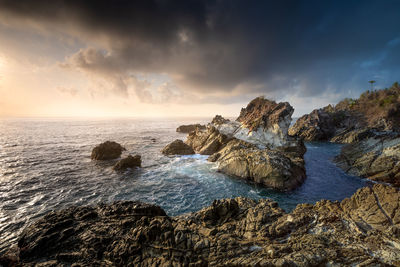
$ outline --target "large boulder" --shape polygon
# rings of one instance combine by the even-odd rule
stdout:
[[[214,201],[212,205],[194,213],[170,218],[160,207],[138,202],[119,202],[91,207],[73,207],[49,213],[25,229],[19,239],[17,258],[21,266],[32,266],[36,264],[43,266],[70,266],[74,264],[82,266],[260,266],[400,266],[400,192],[392,187],[380,184],[358,190],[352,197],[339,202],[323,200],[314,204],[301,204],[288,214],[279,207],[277,203],[269,199],[254,200],[242,197]]]
[[[280,190],[292,190],[302,184],[306,177],[304,166],[303,155],[305,151],[305,147],[298,152],[294,151],[286,152],[278,150],[264,149],[260,149],[256,146],[243,140],[233,139],[226,144],[223,148],[211,156],[208,160],[217,162],[217,167],[219,171],[229,175],[243,178],[264,186]]]
[[[206,126],[205,125],[197,124],[191,124],[189,125],[183,125],[179,126],[176,130],[176,132],[185,133],[189,133],[196,130],[197,128],[201,130],[205,130],[206,128]]]
[[[136,155],[134,156],[128,155],[127,157],[120,160],[113,166],[113,169],[117,171],[122,171],[127,169],[129,168],[133,169],[131,168],[141,167],[141,157],[140,155]]]
[[[115,159],[121,156],[122,152],[126,149],[119,144],[113,141],[107,141],[105,142],[100,144],[93,148],[91,155],[91,159],[96,160],[108,160]]]
[[[376,133],[374,137],[367,138],[355,143],[349,144],[343,147],[340,154],[335,159],[337,165],[349,173],[353,175],[364,177],[377,181],[389,183],[400,187],[400,135],[395,133],[381,133],[380,135]]]
[[[188,145],[183,142],[182,140],[176,139],[176,140],[164,147],[161,152],[165,155],[189,155],[194,154],[194,152],[192,148]]]

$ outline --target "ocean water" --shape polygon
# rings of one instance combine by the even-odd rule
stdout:
[[[186,139],[186,134],[176,133],[175,128],[182,124],[210,122],[211,118],[181,119],[42,119],[0,119],[0,253],[16,241],[18,236],[25,227],[49,211],[63,208],[72,205],[87,205],[118,200],[138,200],[160,205],[170,215],[176,215],[194,211],[211,204],[214,199],[244,196],[256,199],[263,198],[270,198],[278,202],[281,207],[290,212],[298,203],[314,203],[320,199],[339,200],[350,196],[359,188],[366,184],[367,180],[347,175],[330,161],[340,150],[340,145],[327,143],[308,143],[305,157],[307,176],[305,183],[293,192],[279,192],[261,187],[217,172],[214,163],[207,162],[207,156],[200,155],[168,157],[161,154],[160,150],[167,144],[176,139]],[[99,162],[91,161],[90,156],[92,147],[107,140],[113,140],[123,145],[127,150],[125,154],[141,154],[143,168],[119,173],[113,172],[112,167],[115,161]]]

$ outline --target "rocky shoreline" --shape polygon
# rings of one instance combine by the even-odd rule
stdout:
[[[292,190],[300,186],[306,178],[304,156],[306,149],[302,140],[347,143],[334,160],[336,164],[350,174],[385,183],[359,189],[354,195],[339,202],[322,200],[314,204],[300,204],[289,214],[279,207],[277,203],[269,199],[254,200],[242,197],[216,200],[210,206],[193,213],[169,217],[161,207],[140,202],[123,201],[93,206],[72,207],[49,213],[25,229],[19,238],[18,243],[0,258],[0,266],[275,266],[400,266],[400,193],[398,188],[400,184],[400,120],[396,117],[399,113],[400,88],[396,85],[382,93],[378,91],[364,95],[356,100],[345,100],[334,106],[327,106],[302,117],[289,129],[293,109],[288,102],[278,103],[259,97],[251,101],[234,122],[218,115],[206,126],[195,124],[178,127],[177,132],[188,132],[186,141],[175,140],[160,152],[169,157],[194,154],[209,155],[208,160],[216,163],[217,170],[228,175],[251,181],[269,188],[280,190]],[[90,158],[94,160],[117,160],[126,148],[115,142],[108,141],[95,147]],[[118,171],[141,167],[141,155],[129,155],[115,163],[113,170]],[[375,106],[370,109],[376,112],[373,116],[365,106],[368,101],[383,103],[388,95],[393,96],[388,106],[381,110]]]
[[[212,205],[194,213],[174,217],[170,217],[158,206],[137,202],[116,202],[112,204],[103,204],[93,207],[73,207],[49,213],[24,230],[15,249],[0,260],[3,265],[30,266],[223,266],[398,266],[400,262],[400,192],[393,187],[379,184],[360,189],[351,197],[340,202],[322,200],[313,205],[309,204],[299,204],[293,212],[287,213],[281,209],[276,202],[266,199],[256,201],[241,197],[233,199],[215,200]]]
[[[327,141],[346,144],[343,148],[339,156],[334,159],[337,165],[350,174],[367,178],[376,181],[389,183],[397,187],[400,186],[400,87],[399,83],[394,83],[392,87],[387,89],[365,92],[357,99],[345,99],[334,106],[330,105],[320,109],[317,109],[299,118],[296,122],[289,130],[289,134],[301,138],[306,141]]]

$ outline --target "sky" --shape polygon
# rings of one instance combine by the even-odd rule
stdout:
[[[0,0],[0,117],[137,117],[212,116],[219,114],[229,117],[238,115],[240,111],[251,99],[262,95],[272,100],[289,102],[295,109],[295,117],[329,104],[334,104],[346,97],[356,97],[370,87],[369,80],[376,80],[375,88],[388,87],[396,81],[400,81],[400,0],[329,1],[293,0],[238,1],[233,0],[200,1],[184,0],[102,1],[54,0],[50,1]]]

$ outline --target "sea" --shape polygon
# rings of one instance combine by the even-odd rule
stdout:
[[[120,200],[138,200],[159,205],[171,216],[197,211],[211,204],[215,199],[230,198],[242,196],[254,199],[269,198],[278,202],[283,209],[290,211],[300,203],[314,203],[322,199],[341,200],[352,195],[357,189],[371,182],[367,180],[348,175],[336,166],[331,160],[340,152],[341,144],[308,142],[305,157],[307,178],[302,186],[293,191],[283,192],[267,189],[255,184],[219,173],[215,164],[207,161],[207,156],[198,155],[182,156],[163,156],[160,151],[164,146],[176,139],[185,140],[187,134],[177,133],[176,129],[179,125],[195,123],[207,124],[212,118],[156,118],[152,119],[130,118],[118,119],[50,118],[9,118],[0,120],[0,254],[4,253],[8,247],[14,245],[24,228],[51,210],[59,210],[72,205],[92,205]],[[129,170],[122,173],[114,172],[112,168],[116,161],[94,161],[90,159],[91,151],[96,145],[107,140],[117,141],[127,149],[122,156],[140,154],[142,158],[142,168]]]

